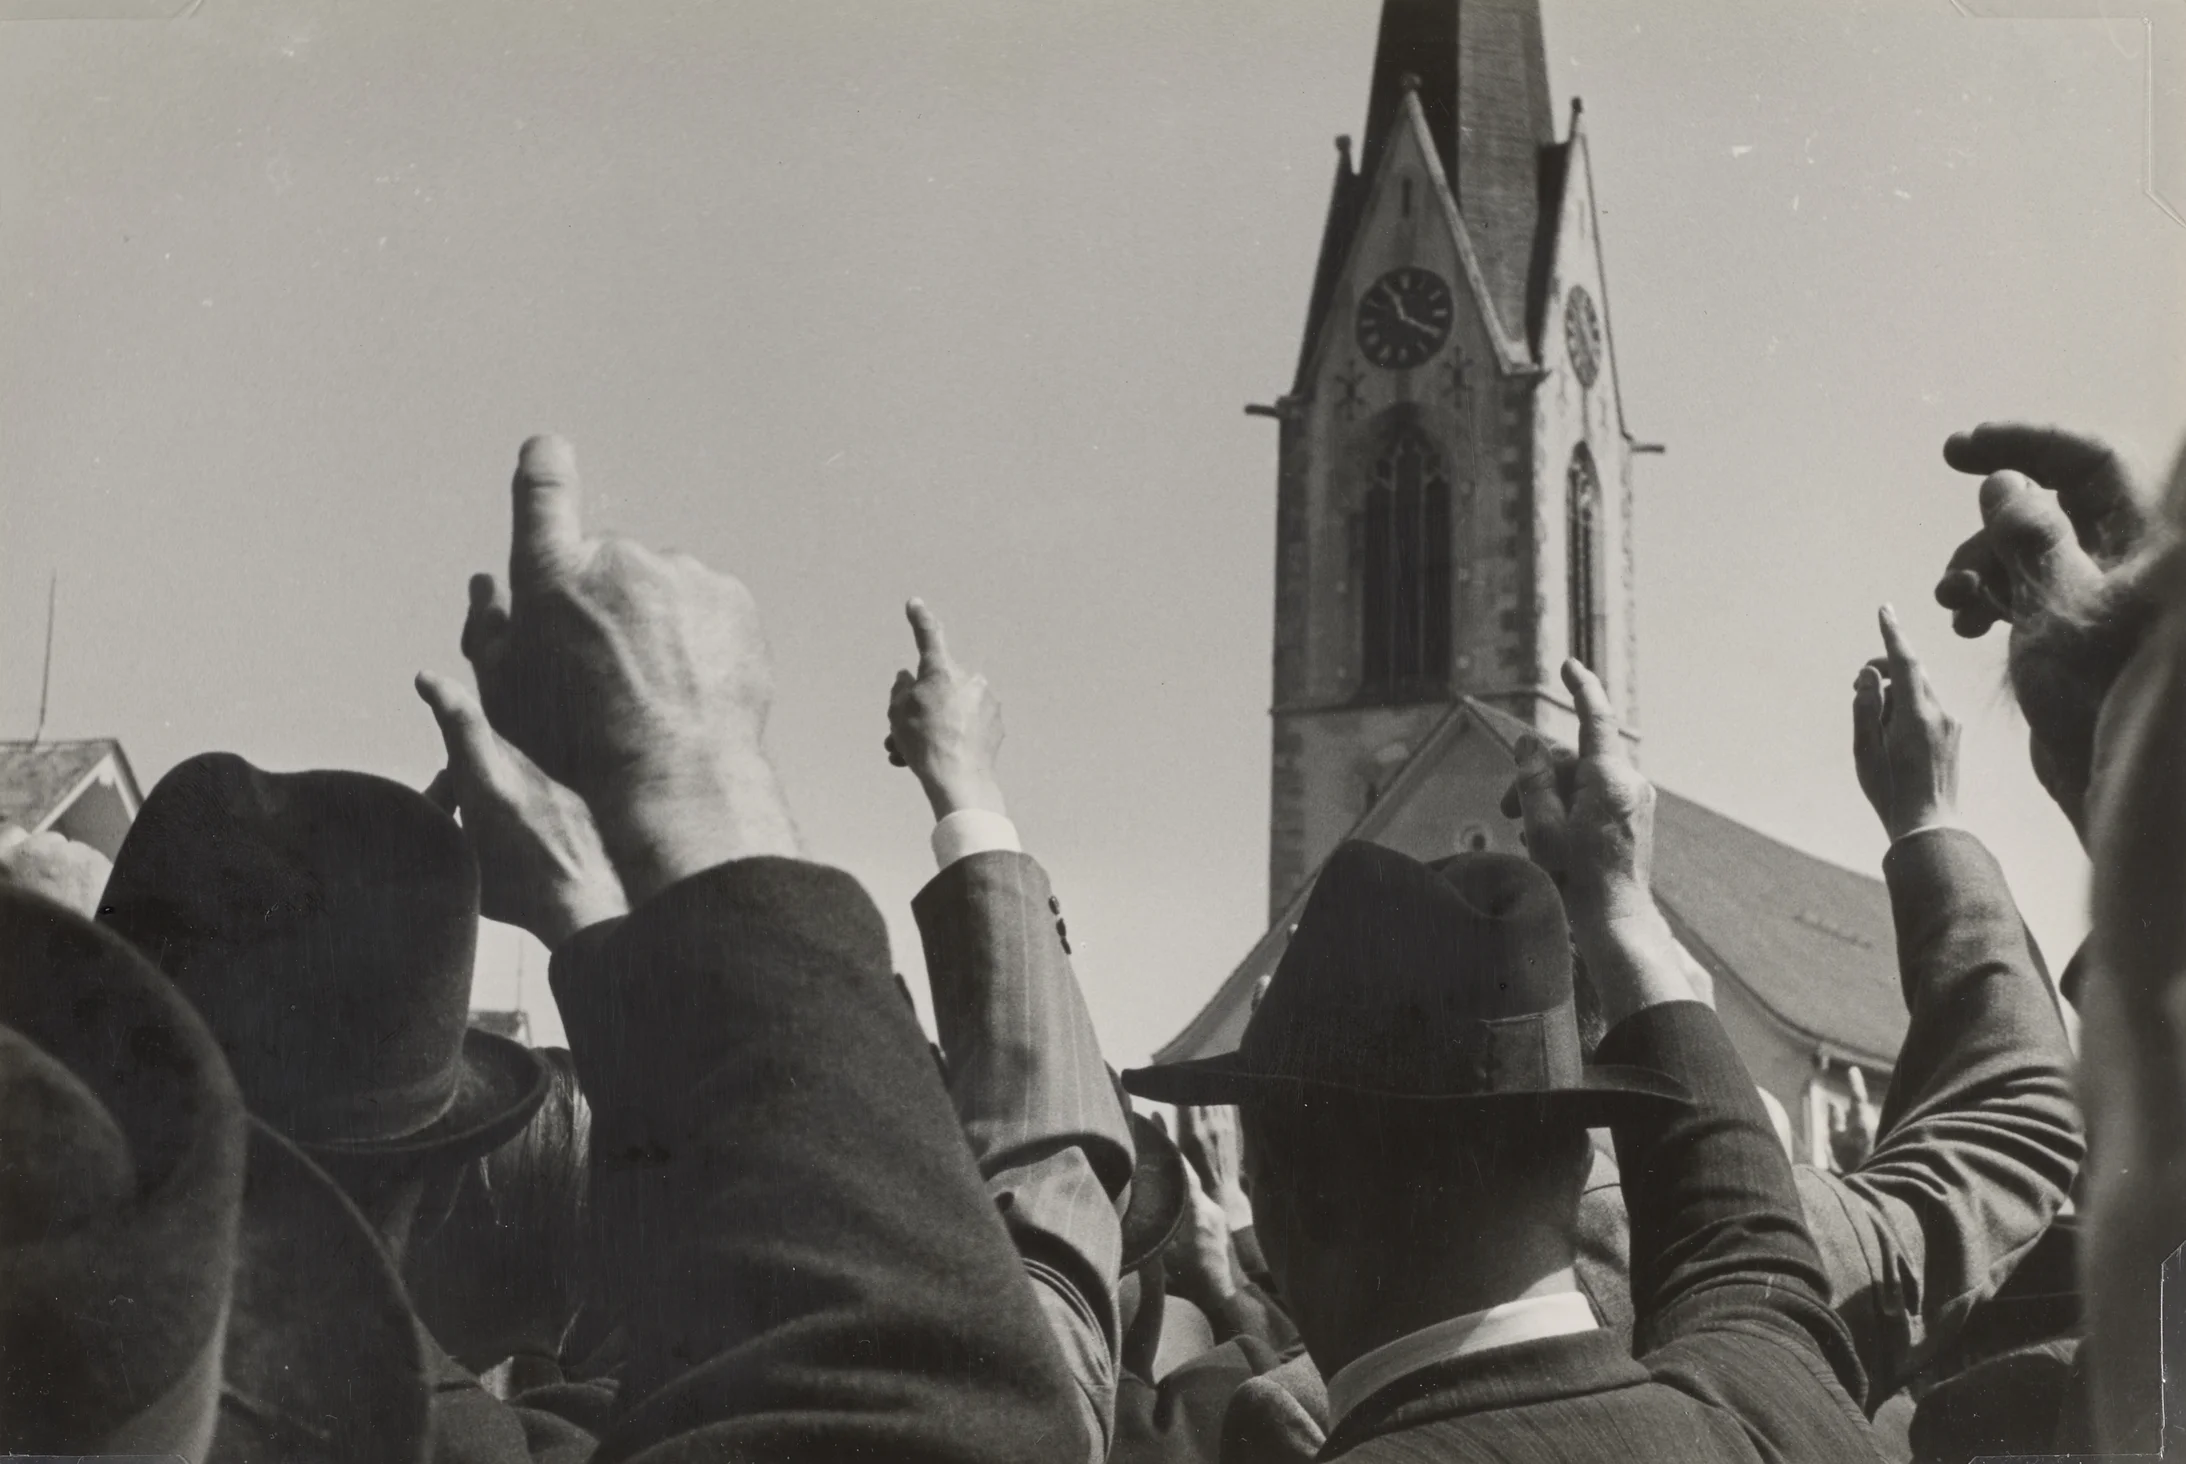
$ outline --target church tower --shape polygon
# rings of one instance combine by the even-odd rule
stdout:
[[[1567,741],[1574,723],[1556,668],[1573,655],[1601,674],[1630,727],[1637,724],[1631,523],[1633,442],[1622,423],[1586,146],[1576,101],[1567,137],[1555,138],[1538,0],[1385,0],[1362,148],[1338,139],[1339,160],[1293,388],[1276,406],[1250,409],[1279,419],[1270,886],[1272,920],[1461,698],[1474,697]]]
[[[1319,867],[1340,839],[1361,839],[1426,862],[1466,848],[1521,853],[1518,829],[1499,809],[1528,735],[1572,746],[1577,724],[1557,669],[1574,655],[1603,677],[1629,731],[1636,723],[1632,456],[1656,450],[1629,437],[1621,409],[1585,133],[1576,101],[1564,137],[1554,133],[1538,0],[1385,0],[1362,148],[1342,142],[1293,388],[1274,405],[1247,408],[1279,421],[1269,927],[1155,1060],[1166,1063],[1232,1052],[1242,1040],[1259,986],[1279,968]],[[1803,1162],[1833,1167],[1832,1134],[1855,1108],[1850,1072],[1881,1089],[1906,1035],[1890,898],[1882,881],[1811,857],[1658,785],[1652,893],[1673,934],[1707,977],[1718,1016]]]

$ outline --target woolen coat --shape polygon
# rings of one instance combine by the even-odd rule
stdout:
[[[1876,1457],[1865,1419],[1856,1402],[1865,1385],[1850,1339],[1826,1301],[1819,1260],[1803,1224],[1792,1173],[1754,1086],[1712,1011],[1695,1001],[1649,1007],[1619,1024],[1602,1043],[1598,1060],[1653,1068],[1677,1078],[1695,1099],[1692,1108],[1667,1117],[1629,1119],[1614,1128],[1631,1227],[1632,1349],[1607,1329],[1498,1347],[1421,1369],[1378,1390],[1338,1420],[1319,1457],[1368,1464],[1491,1458],[1514,1464],[1622,1464],[1656,1460],[1695,1464],[1788,1460],[1849,1461]]]
[[[593,1224],[602,1267],[597,1292],[627,1340],[619,1390],[544,1390],[504,1406],[449,1372],[435,1420],[439,1457],[511,1464],[530,1458],[659,1464],[873,1460],[992,1464],[1085,1457],[1089,1448],[1077,1397],[919,1029],[893,978],[884,924],[859,885],[842,872],[795,860],[755,857],[684,879],[625,918],[582,933],[556,953],[551,976],[583,1087],[593,1107]]]

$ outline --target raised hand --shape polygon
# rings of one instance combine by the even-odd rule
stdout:
[[[463,645],[478,677],[483,707],[494,728],[552,778],[585,798],[630,897],[637,901],[690,872],[748,854],[795,854],[796,833],[760,745],[774,689],[770,659],[753,598],[739,581],[683,555],[662,555],[631,541],[584,534],[573,450],[557,437],[536,437],[523,444],[513,484],[514,524],[506,595],[487,575],[475,577]]]
[[[1956,470],[1983,476],[1983,530],[1960,546],[1936,591],[1938,601],[1954,612],[1960,635],[1978,636],[1997,620],[2013,620],[2044,598],[2054,599],[2064,585],[2043,589],[2044,559],[2062,529],[2098,574],[2126,558],[2145,537],[2152,514],[2152,496],[2134,483],[2115,451],[2097,439],[2052,428],[2016,423],[1987,423],[1947,439],[1944,460]],[[2076,557],[2067,555],[2046,565],[2047,572],[2081,576]],[[2004,479],[1991,494],[1988,480]]]
[[[1892,607],[1884,605],[1878,617],[1886,653],[1864,664],[1855,681],[1853,710],[1855,763],[1860,786],[1893,841],[1919,828],[1955,824],[1960,724],[1942,707],[1903,634]]]
[[[1988,424],[1947,439],[1945,461],[1960,471],[1984,475],[1978,498],[1984,527],[1959,545],[1935,590],[1937,601],[1954,614],[1954,627],[1961,636],[1978,637],[2000,620],[2016,625],[2040,614],[2071,610],[2097,591],[2106,570],[2124,558],[2145,532],[2148,522],[2146,498],[2130,481],[2114,451],[2098,441],[2052,429],[2012,424]]]
[[[1606,690],[1595,675],[1577,660],[1565,660],[1561,677],[1573,695],[1580,723],[1580,748],[1576,755],[1528,736],[1518,747],[1519,772],[1502,805],[1506,816],[1524,818],[1527,848],[1532,858],[1558,880],[1573,923],[1607,921],[1654,910],[1650,891],[1655,790],[1631,762]]]
[[[584,800],[546,776],[530,758],[494,732],[477,700],[461,685],[429,672],[418,675],[417,690],[435,717],[445,743],[448,765],[426,793],[451,814],[458,814],[481,867],[481,912],[488,918],[519,926],[553,950],[578,930],[628,911],[626,895]]]
[[[0,821],[0,883],[39,893],[89,919],[96,916],[103,891],[111,873],[111,863],[97,849],[50,830],[33,835],[14,822]]]
[[[2139,580],[2166,536],[2157,530],[2154,496],[2133,484],[2114,452],[2093,439],[2046,428],[1992,424],[1950,438],[1945,459],[1961,471],[1985,473],[1978,497],[1984,526],[1956,550],[1935,592],[1961,636],[1978,637],[2000,620],[2011,624],[2010,671],[2014,692],[2027,719],[2034,770],[2076,828],[2083,829],[2095,720],[2110,685],[2137,642],[2147,616]]]
[[[912,598],[905,607],[919,655],[917,671],[899,670],[891,690],[888,717],[891,730],[885,744],[893,763],[910,768],[924,789],[937,820],[959,810],[976,809],[1006,815],[1006,807],[995,769],[1004,735],[1000,707],[983,676],[963,669],[950,656],[940,620],[920,599]]]
[[[1210,1311],[1240,1290],[1231,1239],[1232,1227],[1226,1207],[1197,1181],[1186,1185],[1187,1216],[1163,1249],[1162,1261],[1169,1292]],[[1189,1109],[1180,1110],[1180,1128],[1189,1122]]]
[[[1242,1142],[1235,1108],[1228,1105],[1180,1105],[1178,1145],[1205,1194],[1219,1204],[1232,1231],[1253,1225],[1252,1211],[1242,1183]]]
[[[1506,816],[1522,817],[1528,854],[1558,881],[1574,941],[1609,1027],[1644,1007],[1667,1001],[1696,999],[1683,954],[1651,895],[1655,791],[1631,761],[1607,692],[1593,673],[1576,660],[1565,661],[1561,676],[1573,696],[1580,723],[1580,747],[1576,756],[1528,736],[1518,747],[1519,771],[1502,804]]]

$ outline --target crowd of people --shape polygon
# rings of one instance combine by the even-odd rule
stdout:
[[[912,903],[932,992],[931,1041],[892,962],[881,914],[851,876],[808,858],[763,745],[774,679],[756,604],[737,578],[585,527],[571,448],[541,437],[520,451],[508,576],[475,578],[461,644],[477,685],[420,675],[447,767],[424,792],[359,771],[267,772],[225,752],[185,760],[153,788],[113,863],[54,834],[0,833],[0,1452],[250,1461],[761,1461],[1848,1460],[2158,1451],[2166,1441],[2160,1273],[2186,1232],[2186,493],[2139,486],[2097,441],[2006,424],[1953,436],[1945,459],[1979,481],[1979,520],[1935,590],[1961,636],[2003,625],[2035,770],[2094,859],[2094,933],[2053,980],[1994,859],[1957,819],[1958,732],[1892,610],[1850,699],[1857,782],[1881,821],[1909,1028],[1870,1134],[1832,1167],[1796,1164],[1651,891],[1653,800],[1597,679],[1565,662],[1579,745],[1525,741],[1505,804],[1528,854],[1455,852],[1431,864],[1364,842],[1331,853],[1233,1054],[1117,1072],[1104,1058],[1075,975],[1062,903],[1011,821],[998,770],[1000,705],[920,600],[907,606],[918,660],[889,693],[885,749],[931,803],[936,874]],[[545,942],[568,1050],[534,1050],[466,1022],[479,919],[515,923]]]

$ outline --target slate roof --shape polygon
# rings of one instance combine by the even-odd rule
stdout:
[[[1884,883],[1816,858],[1670,791],[1657,787],[1655,892],[1678,937],[1719,981],[1733,980],[1794,1035],[1837,1056],[1887,1070],[1893,1064],[1908,1024],[1896,964],[1894,926]],[[1383,835],[1436,767],[1463,722],[1479,724],[1507,751],[1533,728],[1495,707],[1468,697],[1424,740],[1376,803],[1345,837],[1389,844],[1417,857],[1440,857],[1448,849],[1411,849]],[[1185,1029],[1155,1055],[1160,1062],[1232,1050],[1241,1035],[1255,980],[1273,968],[1311,888],[1309,883]]]
[[[114,755],[125,779],[129,779],[134,793],[133,776],[116,740],[103,738],[38,742],[0,741],[0,817],[33,831],[51,815],[108,754]]]
[[[1804,853],[1667,790],[1658,790],[1656,894],[1690,950],[1720,976],[1727,971],[1782,1022],[1843,1058],[1858,1058],[1874,1066],[1892,1067],[1908,1023],[1896,961],[1894,925],[1885,884]]]
[[[1893,1065],[1908,1023],[1896,961],[1894,920],[1884,882],[1814,857],[1657,785],[1655,894],[1685,944],[1720,979],[1727,974],[1751,992],[1770,1013],[1805,1037],[1886,1068]],[[1468,699],[1464,705],[1509,749],[1533,728],[1497,708]]]

